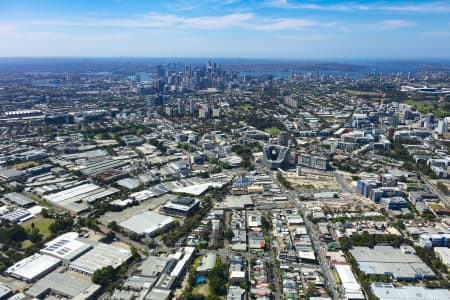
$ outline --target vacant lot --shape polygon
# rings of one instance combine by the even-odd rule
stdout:
[[[54,223],[54,219],[49,219],[40,217],[32,219],[26,222],[22,225],[27,231],[32,229],[31,228],[33,223],[35,228],[38,228],[40,233],[43,234],[43,239],[45,240],[49,235],[50,237],[51,233],[49,229],[50,225]]]

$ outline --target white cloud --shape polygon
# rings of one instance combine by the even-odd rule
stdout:
[[[336,24],[329,22],[325,23],[303,18],[262,18],[257,16],[252,13],[235,13],[217,16],[186,17],[170,14],[150,13],[141,18],[136,19],[100,19],[88,18],[73,20],[42,20],[32,21],[28,24],[35,26],[70,27],[100,27],[105,28],[109,27],[120,28],[152,28],[181,29],[219,30],[233,28],[238,28],[255,31],[299,30],[308,27],[329,27]]]
[[[283,40],[300,41],[317,41],[328,40],[332,38],[333,38],[333,36],[326,34],[316,34],[296,35],[291,35],[277,34],[272,36],[274,37],[274,38]]]
[[[382,2],[368,5],[356,4],[351,2],[340,4],[330,5],[322,4],[318,4],[310,2],[295,3],[287,0],[273,0],[265,2],[267,6],[289,9],[321,10],[338,11],[387,11],[409,13],[441,13],[450,12],[450,2],[445,1],[411,4],[384,4],[387,2]]]
[[[382,30],[392,30],[406,28],[415,26],[415,23],[409,21],[403,20],[384,20],[373,25],[374,30],[375,29]]]

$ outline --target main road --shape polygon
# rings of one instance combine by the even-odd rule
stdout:
[[[340,284],[336,280],[330,269],[327,264],[327,261],[322,250],[324,245],[322,245],[322,241],[319,240],[319,235],[314,226],[307,217],[302,204],[299,200],[295,191],[287,190],[277,179],[272,172],[272,178],[274,182],[277,182],[283,192],[287,197],[299,210],[304,220],[305,225],[308,233],[312,242],[312,245],[319,258],[319,262],[322,273],[325,278],[328,287],[332,292],[332,296],[334,300],[340,300],[342,294],[340,290],[341,288]]]

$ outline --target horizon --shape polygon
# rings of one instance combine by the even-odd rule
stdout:
[[[150,58],[244,58],[288,60],[340,60],[357,59],[398,60],[450,59],[450,1],[397,1],[393,4],[385,1],[356,1],[234,0],[222,1],[214,0],[190,1],[180,0],[167,2],[108,0],[64,2],[49,0],[36,1],[28,0],[5,0],[0,2],[0,36],[3,45],[0,51],[0,57],[36,57],[119,58],[123,57]]]

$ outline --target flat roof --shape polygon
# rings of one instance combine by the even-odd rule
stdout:
[[[146,295],[145,300],[164,300],[168,299],[172,291],[170,290],[154,288]]]
[[[176,210],[181,211],[188,211],[197,204],[199,203],[199,200],[191,198],[183,197],[177,197],[169,201],[163,205],[163,208],[167,208]]]
[[[247,206],[252,206],[254,203],[252,198],[250,195],[246,195],[234,196],[230,195],[225,198],[227,208],[232,209],[243,209]]]
[[[354,258],[359,262],[369,262],[392,263],[419,263],[423,261],[416,255],[406,254],[401,251],[401,249],[397,249],[390,246],[375,246],[374,248],[364,247],[354,247],[350,251]]]
[[[151,233],[173,222],[174,220],[172,217],[166,216],[150,211],[146,211],[140,214],[135,215],[118,225],[128,230],[138,234],[146,234]]]
[[[26,206],[31,205],[35,203],[35,201],[21,194],[14,192],[6,194],[3,196],[9,201],[14,203],[20,206]]]
[[[435,277],[435,273],[416,255],[403,253],[401,249],[397,249],[390,246],[375,246],[374,248],[362,247],[354,247],[350,252],[355,258],[361,271],[367,274],[391,274],[399,280],[406,280],[421,279],[424,277]]]
[[[37,253],[30,256],[19,261],[7,269],[5,272],[10,275],[17,278],[28,281],[33,281],[59,265],[61,261],[60,259],[47,255]]]
[[[355,298],[357,299],[365,299],[361,289],[361,287],[357,281],[349,265],[335,265],[335,268],[337,272],[342,283],[342,285],[346,294],[352,294],[352,296],[357,296],[359,293],[359,297]]]
[[[396,288],[390,283],[381,283],[377,282],[371,284],[371,288],[376,297],[381,300],[421,300],[425,299],[442,300],[446,300],[450,299],[450,291],[446,289],[428,289],[423,287],[417,286],[405,286]]]
[[[215,267],[216,261],[216,254],[211,252],[212,253],[208,253],[204,256],[203,257],[197,269],[198,272],[207,271],[211,270]]]
[[[170,259],[168,257],[156,256],[149,256],[141,263],[137,270],[139,271],[139,275],[142,277],[150,278],[158,278],[161,272],[163,271],[167,264]]]
[[[450,248],[444,247],[434,247],[434,252],[441,258],[442,262],[448,266],[450,265]]]
[[[65,234],[61,235],[45,244],[46,247],[41,250],[41,253],[50,255],[58,258],[63,260],[67,260],[71,261],[78,257],[92,248],[92,246],[85,243],[76,239],[80,236],[75,232],[70,232]]]
[[[91,275],[98,269],[111,265],[114,269],[120,266],[132,256],[129,250],[115,246],[107,244],[99,243],[90,251],[80,257],[70,264],[70,269],[71,269]]]
[[[58,272],[57,270],[40,279],[25,293],[33,297],[39,297],[46,293],[50,289],[54,293],[72,298],[81,295],[87,296],[91,296],[101,288],[101,285],[93,284],[89,278],[86,278],[70,272]]]

